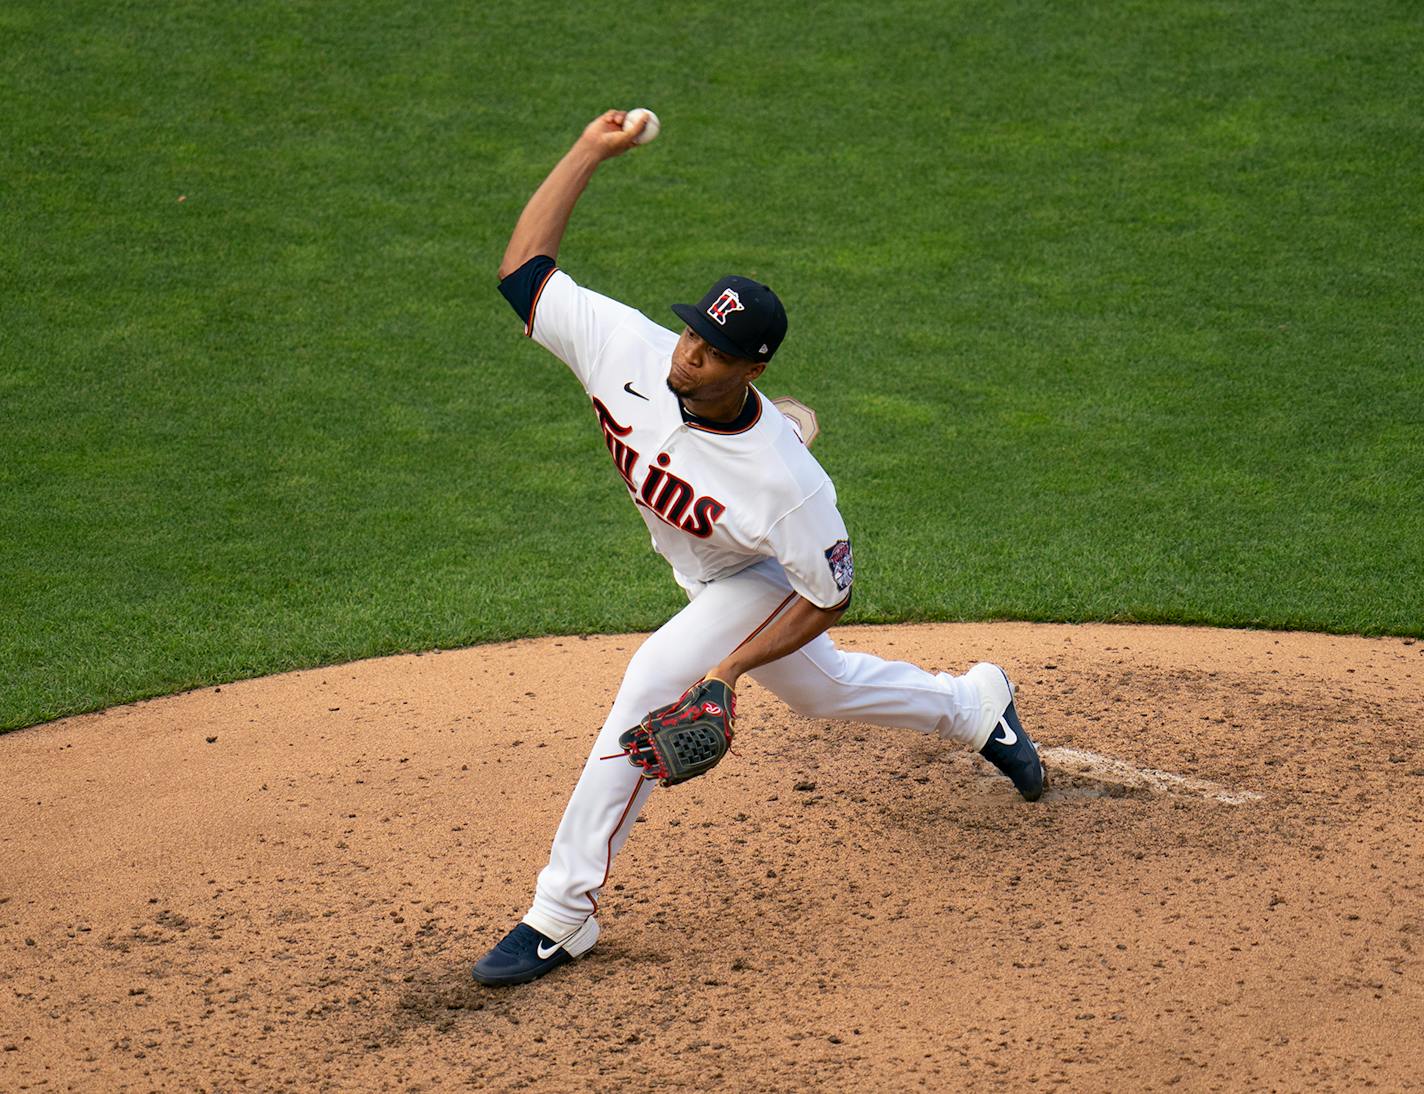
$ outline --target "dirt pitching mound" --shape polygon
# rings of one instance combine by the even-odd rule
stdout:
[[[602,940],[589,956],[526,988],[492,990],[473,984],[468,967],[523,914],[564,802],[638,637],[550,639],[374,661],[247,682],[78,717],[0,738],[0,1090],[445,1090],[879,1090],[1070,1086],[1074,1089],[1419,1087],[1424,1084],[1424,854],[1424,643],[1153,627],[998,625],[841,628],[841,644],[960,673],[980,657],[1001,662],[1018,684],[1021,715],[1048,755],[1053,789],[1034,806],[963,748],[903,731],[801,719],[749,683],[735,755],[705,779],[655,794],[605,890]]]

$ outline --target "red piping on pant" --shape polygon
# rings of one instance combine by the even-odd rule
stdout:
[[[594,891],[600,890],[607,881],[611,868],[612,852],[612,844],[640,791],[644,780],[640,777],[619,819],[608,840],[605,871],[602,879]],[[593,913],[597,913],[598,903],[591,891],[586,894],[592,905]]]
[[[760,633],[778,616],[791,600],[795,598],[797,594],[793,591],[786,596],[783,600],[764,621],[735,647],[733,652],[745,645],[753,639]]]

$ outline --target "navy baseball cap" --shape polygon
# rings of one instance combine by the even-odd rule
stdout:
[[[768,362],[783,340],[787,330],[787,317],[782,303],[769,286],[740,276],[730,275],[718,280],[697,305],[673,304],[672,311],[709,344],[732,356],[759,362]]]

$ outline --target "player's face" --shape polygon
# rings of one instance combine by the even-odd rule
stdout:
[[[764,369],[764,364],[731,356],[711,345],[689,327],[685,327],[672,354],[667,384],[670,390],[682,398],[698,402],[712,402],[725,398],[756,378]]]

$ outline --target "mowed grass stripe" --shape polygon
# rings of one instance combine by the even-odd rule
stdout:
[[[666,123],[658,143],[604,169],[579,208],[561,258],[575,276],[672,324],[667,308],[731,269],[764,277],[787,299],[792,331],[763,388],[811,402],[825,427],[816,451],[835,479],[856,542],[858,620],[999,618],[1136,620],[1424,634],[1421,313],[1419,22],[1405,4],[944,5],[787,8],[729,21],[717,5],[634,4],[611,29],[575,5],[459,12],[380,2],[349,11],[280,3],[160,9],[24,2],[0,12],[8,140],[1,142],[0,404],[8,442],[0,480],[0,728],[225,679],[382,653],[544,633],[651,628],[680,598],[625,501],[576,382],[531,344],[494,290],[494,268],[521,204],[588,117],[609,105],[653,105]]]

